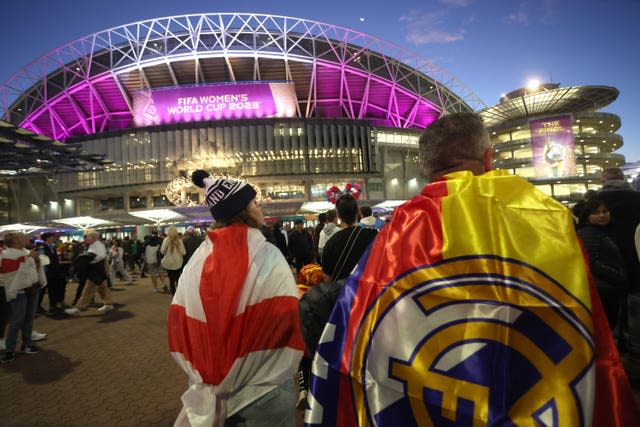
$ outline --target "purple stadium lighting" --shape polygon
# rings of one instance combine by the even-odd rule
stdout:
[[[369,120],[374,125],[421,130],[444,113],[477,110],[485,106],[468,88],[424,58],[382,40],[347,28],[296,18],[270,15],[221,13],[177,16],[142,21],[102,31],[63,46],[37,59],[16,73],[0,87],[0,113],[5,120],[58,140],[76,136],[134,127],[134,93],[163,87],[230,82],[294,82],[297,100],[296,116],[303,118],[319,117]]]

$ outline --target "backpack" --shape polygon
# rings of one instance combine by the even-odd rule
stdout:
[[[307,348],[310,354],[314,354],[326,324],[334,307],[338,297],[347,279],[342,279],[337,281],[321,283],[309,289],[302,297],[299,303],[299,313],[301,322],[303,337]]]
[[[148,245],[145,250],[145,262],[148,264],[157,264],[159,261],[159,245],[155,245],[155,246]]]

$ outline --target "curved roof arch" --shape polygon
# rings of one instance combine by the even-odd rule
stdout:
[[[105,30],[72,42],[42,56],[17,72],[0,87],[0,112],[7,121],[60,140],[74,136],[132,127],[132,93],[140,89],[234,81],[291,81],[295,83],[299,117],[320,117],[365,119],[374,124],[404,128],[421,129],[441,115],[451,112],[476,110],[484,106],[477,96],[447,72],[435,66],[428,60],[386,41],[343,27],[291,17],[257,14],[216,13],[175,16],[141,21]]]
[[[546,115],[572,113],[599,109],[613,102],[619,95],[618,89],[610,86],[579,86],[561,87],[556,84],[548,84],[537,90],[519,89],[504,96],[498,104],[489,107],[479,112],[483,118],[486,126],[490,128],[500,125],[508,126],[512,122],[538,116]]]

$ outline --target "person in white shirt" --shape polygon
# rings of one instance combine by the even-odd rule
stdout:
[[[6,234],[5,239],[6,248],[0,254],[0,282],[4,285],[7,301],[10,305],[10,321],[5,342],[6,350],[1,362],[8,363],[14,360],[18,336],[20,331],[22,332],[22,351],[27,354],[35,354],[39,352],[39,348],[32,343],[32,336],[33,322],[40,289],[47,284],[46,277],[40,261],[40,254],[35,250],[28,250],[24,248],[28,237],[23,233],[17,232]]]
[[[160,250],[160,252],[164,255],[161,261],[161,265],[166,271],[170,281],[170,289],[173,296],[175,294],[179,278],[181,274],[184,261],[184,257],[186,254],[186,249],[182,240],[178,233],[176,227],[172,226],[167,229],[167,236],[163,241]]]
[[[318,252],[321,257],[325,246],[328,240],[336,233],[341,229],[338,225],[338,218],[336,210],[333,209],[326,212],[327,222],[320,233],[318,245]]]
[[[95,232],[90,232],[84,237],[88,250],[77,258],[75,266],[79,269],[86,268],[87,280],[85,287],[81,296],[75,307],[65,310],[65,314],[76,315],[87,309],[97,290],[103,301],[103,305],[97,310],[101,312],[113,310],[113,306],[110,292],[107,285],[106,261],[107,255],[107,251],[105,245],[101,242],[99,233]]]
[[[359,208],[362,216],[358,224],[358,225],[362,227],[374,228],[379,231],[380,231],[385,224],[381,219],[374,216],[371,207],[367,206],[363,206]]]
[[[121,277],[128,285],[131,285],[133,281],[132,277],[128,274],[125,268],[123,257],[124,253],[123,244],[121,240],[117,240],[113,245],[111,249],[109,254],[110,266],[110,277],[112,284],[115,282],[116,276],[119,273]]]

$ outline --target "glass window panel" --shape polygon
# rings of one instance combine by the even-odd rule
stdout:
[[[301,199],[305,199],[305,194],[304,185],[300,184],[286,184],[274,185],[262,184],[260,188],[263,198],[269,200],[278,200]]]
[[[537,185],[535,186],[545,194],[549,196],[553,196],[552,195],[551,185]]]
[[[494,142],[505,142],[510,141],[510,134],[508,133],[502,133],[504,134],[497,135],[495,138]]]
[[[587,154],[596,154],[600,152],[600,148],[597,146],[585,146],[584,149],[584,153]]]
[[[518,168],[516,171],[517,175],[527,178],[532,177],[535,175],[533,167],[525,167],[521,168]]]
[[[77,200],[78,206],[78,212],[79,216],[90,216],[94,214],[94,201],[89,199],[79,199]]]
[[[101,200],[100,201],[100,211],[123,210],[124,208],[124,197],[113,197]]]
[[[515,150],[514,153],[514,158],[517,159],[528,159],[532,157],[532,153],[531,148],[522,148],[524,149]]]
[[[600,174],[602,171],[602,167],[597,165],[595,165],[587,164],[586,166],[587,174]]]
[[[527,125],[526,129],[522,129],[512,132],[512,140],[529,139],[530,137],[530,131]]]
[[[159,196],[153,196],[152,201],[153,207],[162,207],[173,206],[169,200],[163,195]]]
[[[131,209],[135,209],[146,208],[147,206],[146,197],[144,196],[130,196],[129,199],[129,205]]]

